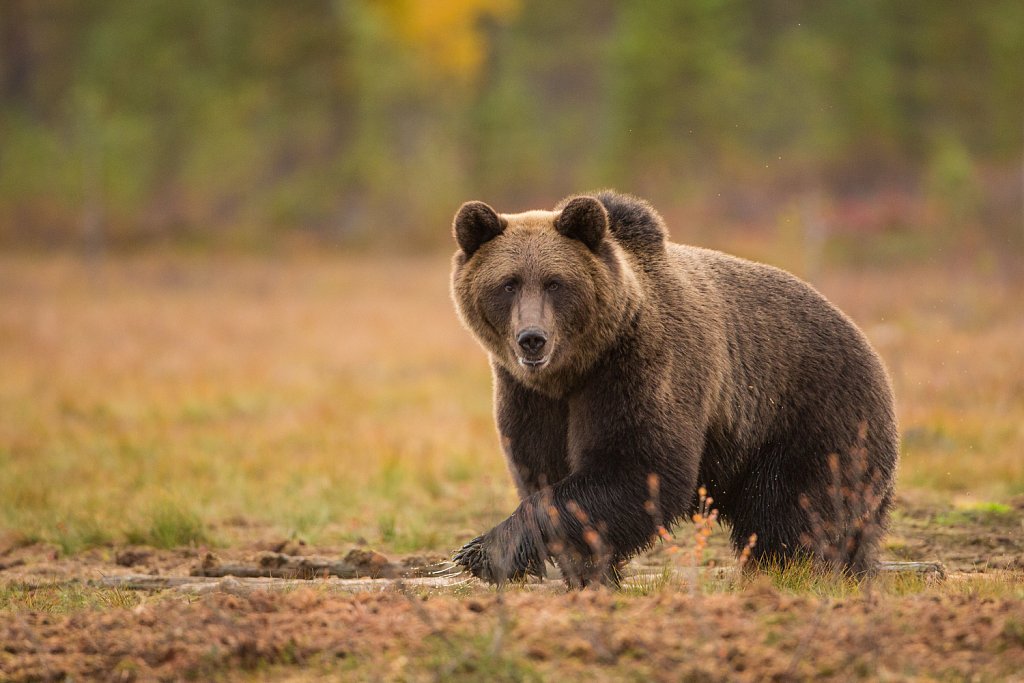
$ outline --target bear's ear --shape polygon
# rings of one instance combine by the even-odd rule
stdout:
[[[572,199],[565,205],[555,222],[555,228],[561,234],[567,237],[581,241],[592,251],[596,251],[608,230],[608,215],[603,205],[595,197],[585,196],[580,196]]]
[[[482,244],[498,236],[503,232],[506,222],[486,203],[478,201],[466,202],[461,206],[454,219],[453,230],[457,243],[468,258],[472,256]]]

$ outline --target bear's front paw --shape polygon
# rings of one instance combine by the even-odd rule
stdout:
[[[493,531],[475,538],[464,546],[454,554],[453,561],[467,569],[471,574],[489,583],[500,585],[508,581],[523,581],[530,575],[543,577],[543,562],[526,539],[520,538],[516,543],[499,541],[500,536]]]
[[[453,562],[463,567],[476,577],[484,579],[489,572],[488,564],[483,545],[484,540],[484,536],[478,536],[465,545],[454,554],[452,558]]]

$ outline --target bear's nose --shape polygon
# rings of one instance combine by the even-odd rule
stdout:
[[[522,349],[530,354],[536,354],[543,348],[547,340],[545,335],[540,330],[534,329],[527,329],[519,333],[517,338],[517,342]]]

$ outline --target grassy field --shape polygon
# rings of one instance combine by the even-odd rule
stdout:
[[[212,609],[247,624],[260,609],[252,596],[195,603],[85,587],[28,588],[6,568],[14,558],[43,576],[48,563],[109,562],[120,547],[146,546],[189,559],[202,552],[240,553],[288,538],[328,554],[365,544],[390,555],[445,554],[507,515],[516,500],[493,430],[489,373],[484,354],[457,322],[447,292],[448,265],[445,256],[385,258],[326,255],[281,258],[144,255],[86,264],[66,256],[0,256],[0,625],[37,642],[65,638],[97,621],[136,632],[153,604],[167,605],[169,622],[190,623]],[[978,672],[985,678],[1007,677],[1024,655],[1024,592],[1021,587],[1024,481],[1024,284],[974,270],[919,266],[901,271],[827,271],[815,284],[859,323],[887,361],[894,380],[903,437],[897,512],[885,553],[891,558],[940,560],[958,570],[999,570],[992,580],[955,580],[941,586],[891,581],[875,590],[777,578],[697,591],[670,580],[626,593],[583,598],[515,591],[506,602],[484,587],[431,597],[420,610],[406,595],[349,597],[314,591],[262,597],[277,616],[305,609],[327,621],[364,613],[369,635],[333,660],[318,626],[292,652],[272,638],[253,645],[251,655],[200,656],[188,669],[161,669],[147,659],[124,675],[268,677],[350,674],[410,680],[459,675],[521,679],[584,675],[610,680],[690,673],[737,677],[878,674],[942,676]],[[992,657],[960,665],[929,645],[907,670],[888,645],[869,658],[870,644],[913,622],[916,600],[927,601],[935,620],[987,618],[995,639],[975,649]],[[830,626],[836,604],[850,660],[837,660],[824,644],[794,634]],[[684,640],[703,655],[690,661],[638,626],[645,617],[659,628],[687,627]],[[24,668],[23,651],[0,653],[0,677],[48,677],[59,664]],[[611,620],[608,633],[573,639],[564,634],[589,613]],[[130,653],[75,671],[107,676]],[[749,602],[753,618],[742,628],[727,623],[727,614]],[[743,668],[730,667],[728,629],[739,641]],[[938,630],[940,641],[970,651],[970,642]],[[787,618],[801,626],[785,635]],[[402,637],[418,643],[403,651]]]
[[[491,424],[489,374],[484,357],[458,325],[447,296],[444,260],[387,262],[320,259],[280,264],[246,260],[208,262],[174,259],[142,259],[90,269],[62,260],[4,262],[0,330],[5,369],[0,387],[0,436],[2,464],[0,525],[32,539],[52,542],[69,552],[100,543],[128,540],[170,546],[193,541],[232,543],[237,526],[249,537],[251,524],[267,524],[275,534],[301,535],[314,542],[352,542],[361,538],[392,551],[449,548],[456,529],[470,528],[513,503]]]

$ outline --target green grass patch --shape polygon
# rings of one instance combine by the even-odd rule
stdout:
[[[829,598],[843,598],[858,595],[861,589],[861,583],[858,579],[840,571],[830,571],[819,566],[809,557],[802,557],[784,562],[773,561],[761,567],[760,572],[764,574],[774,588],[782,592],[800,595],[810,595]]]
[[[191,546],[213,543],[206,525],[198,514],[181,504],[170,502],[163,502],[154,506],[150,511],[144,523],[128,530],[125,535],[129,543],[152,546],[158,548],[173,548],[181,546]]]
[[[430,520],[418,519],[407,514],[396,514],[392,512],[381,513],[378,519],[378,529],[382,546],[399,553],[430,551],[441,551],[450,550],[449,546],[453,543],[451,537],[444,534],[443,529],[431,524]]]
[[[53,539],[60,549],[63,555],[71,555],[85,549],[108,545],[114,540],[109,528],[94,519],[75,519],[67,522],[61,522],[56,525],[56,533]]]
[[[1005,521],[1015,511],[1010,506],[995,502],[982,502],[963,508],[941,513],[935,516],[934,523],[944,526],[955,526],[965,524],[997,524]]]

